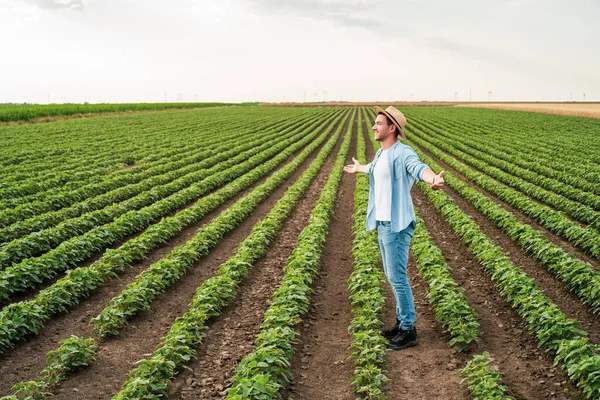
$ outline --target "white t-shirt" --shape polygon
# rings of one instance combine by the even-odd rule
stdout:
[[[375,211],[377,221],[391,221],[391,177],[387,157],[388,150],[383,150],[373,169],[374,177]]]

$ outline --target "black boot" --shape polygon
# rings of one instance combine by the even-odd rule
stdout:
[[[396,336],[399,333],[400,329],[400,321],[397,321],[396,325],[395,325],[391,328],[384,330],[381,331],[381,335],[385,338],[389,340]]]
[[[409,330],[404,330],[400,328],[398,333],[391,339],[390,338],[390,343],[389,348],[393,350],[399,350],[418,345],[417,344],[417,335],[416,330],[413,326],[413,329]]]

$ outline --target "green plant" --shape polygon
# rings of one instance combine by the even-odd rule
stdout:
[[[489,353],[485,352],[479,355],[475,355],[467,364],[464,368],[458,371],[458,374],[464,377],[461,383],[466,384],[470,391],[473,400],[516,400],[511,396],[506,394],[508,388],[500,384],[502,378],[501,374],[493,370],[489,364],[490,360]]]
[[[97,346],[93,338],[83,339],[73,336],[70,338],[60,341],[61,346],[57,349],[48,352],[47,359],[47,365],[42,371],[40,375],[33,381],[26,381],[15,384],[12,388],[16,395],[7,397],[15,399],[22,396],[26,399],[35,400],[43,400],[50,394],[49,390],[56,386],[66,378],[67,374],[79,368],[87,366],[93,362]]]

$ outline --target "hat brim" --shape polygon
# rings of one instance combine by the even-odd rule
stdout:
[[[401,126],[400,125],[392,115],[387,112],[383,109],[377,106],[375,106],[375,112],[377,115],[381,113],[387,116],[393,123],[397,128],[399,131],[399,135],[401,139],[406,139],[406,136]]]

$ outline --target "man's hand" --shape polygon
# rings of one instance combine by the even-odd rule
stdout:
[[[365,166],[361,165],[359,161],[353,157],[352,158],[354,164],[350,164],[344,167],[344,171],[353,174],[357,172],[365,172]]]
[[[434,190],[440,189],[444,184],[445,182],[443,178],[445,171],[442,170],[439,174],[434,177],[433,183],[430,187]]]

